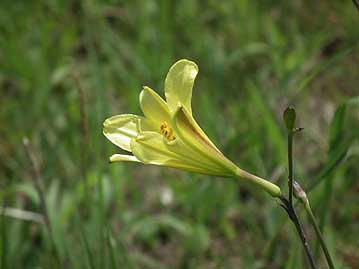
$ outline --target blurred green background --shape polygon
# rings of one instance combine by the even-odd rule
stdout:
[[[198,175],[167,168],[128,163],[108,164],[108,156],[121,151],[102,136],[102,123],[105,118],[119,113],[140,113],[138,98],[142,85],[149,85],[163,96],[163,82],[169,68],[177,59],[188,58],[199,64],[200,72],[194,88],[193,105],[194,114],[201,126],[225,154],[242,168],[273,181],[286,190],[286,136],[281,112],[290,104],[296,107],[300,126],[306,129],[295,138],[295,176],[309,192],[310,200],[338,268],[359,268],[359,145],[358,141],[359,105],[358,93],[359,77],[359,16],[352,1],[252,1],[248,0],[226,1],[154,1],[148,0],[112,1],[18,1],[2,0],[0,8],[0,268],[156,268],[308,268],[298,237],[282,209],[268,195],[256,192],[233,180]],[[302,208],[297,208],[320,269],[326,266],[312,229]],[[44,211],[36,185],[36,178],[41,182],[50,225],[42,224]],[[26,136],[31,144],[26,150],[22,141]]]

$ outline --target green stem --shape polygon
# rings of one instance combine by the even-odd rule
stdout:
[[[288,196],[290,205],[293,205],[293,157],[292,153],[293,137],[293,133],[294,132],[290,131],[288,133],[288,168],[289,172],[288,179],[288,186],[289,194]]]
[[[307,211],[310,221],[312,224],[315,230],[317,236],[319,240],[321,246],[325,255],[328,265],[330,269],[334,269],[335,268],[331,257],[329,251],[323,238],[323,236],[316,222],[315,217],[312,211],[308,200],[304,201],[305,200],[300,200],[304,205],[306,211]]]
[[[316,269],[316,267],[310,248],[309,244],[306,239],[294,207],[293,206],[293,172],[293,137],[295,133],[301,130],[301,128],[295,128],[295,120],[296,116],[294,108],[288,107],[284,113],[284,119],[288,132],[287,138],[288,154],[288,201],[285,197],[281,197],[282,206],[286,211],[293,224],[294,224],[302,243],[304,249],[309,261],[311,269]]]

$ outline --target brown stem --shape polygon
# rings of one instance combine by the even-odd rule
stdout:
[[[310,247],[307,241],[300,223],[294,208],[292,204],[283,196],[280,198],[282,202],[281,206],[284,208],[293,224],[294,224],[302,243],[304,249],[309,261],[311,268],[312,269],[316,269],[316,266],[311,252]]]

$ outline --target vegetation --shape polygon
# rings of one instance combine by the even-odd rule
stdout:
[[[194,89],[193,108],[194,116],[208,135],[228,157],[245,170],[271,180],[286,189],[287,183],[287,146],[285,125],[282,120],[283,110],[290,104],[296,107],[298,126],[305,129],[294,140],[294,176],[307,192],[313,210],[337,268],[359,268],[358,244],[359,204],[359,120],[358,65],[359,15],[351,1],[193,1],[189,0],[177,1],[94,1],[17,1],[3,0],[0,8],[0,268],[119,268],[123,269],[162,268],[309,268],[297,235],[284,212],[269,195],[256,192],[234,180],[207,176],[161,167],[129,163],[108,164],[108,157],[119,150],[102,135],[102,122],[111,115],[126,113],[139,114],[138,95],[145,84],[163,94],[163,82],[169,68],[177,59],[186,58],[195,61],[201,67]],[[297,211],[320,268],[325,268],[326,264],[313,229],[303,207],[298,204]]]

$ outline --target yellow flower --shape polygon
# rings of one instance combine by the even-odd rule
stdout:
[[[165,80],[165,101],[153,90],[145,86],[140,94],[139,100],[144,116],[129,114],[116,115],[105,120],[103,133],[110,141],[122,149],[132,153],[133,155],[114,154],[110,158],[110,162],[123,161],[141,162],[145,164],[161,165],[206,174],[227,177],[234,177],[245,178],[247,182],[263,189],[276,198],[281,194],[279,187],[266,180],[253,175],[241,169],[223,155],[202,130],[192,116],[191,102],[193,85],[198,72],[198,66],[193,62],[183,59],[175,63],[170,69]]]

